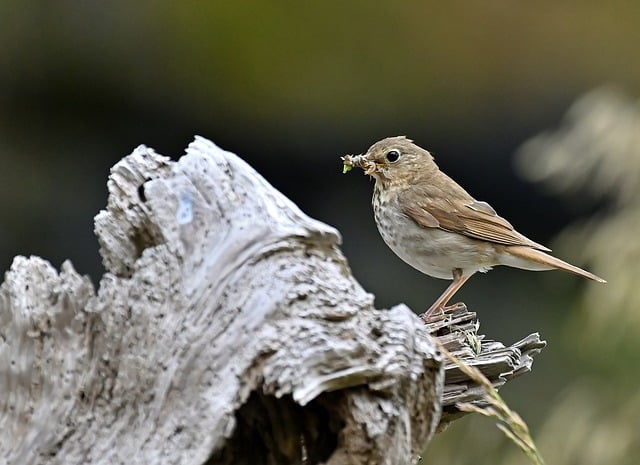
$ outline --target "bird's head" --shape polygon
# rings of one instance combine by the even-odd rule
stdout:
[[[410,179],[418,175],[427,175],[438,169],[432,157],[428,151],[416,145],[409,139],[403,136],[397,136],[384,139],[373,144],[364,155],[349,155],[342,157],[344,167],[342,172],[346,173],[355,166],[363,169],[366,174],[385,184]]]

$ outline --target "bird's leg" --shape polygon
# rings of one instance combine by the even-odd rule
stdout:
[[[471,276],[471,274],[467,275],[463,274],[462,270],[457,268],[453,270],[453,281],[443,293],[421,317],[425,322],[429,322],[434,314],[441,313],[459,308],[460,304],[455,304],[448,307],[446,305],[453,296]]]

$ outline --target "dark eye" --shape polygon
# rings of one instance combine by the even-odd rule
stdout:
[[[386,155],[386,159],[391,163],[395,162],[399,159],[400,155],[400,152],[397,150],[390,150]]]

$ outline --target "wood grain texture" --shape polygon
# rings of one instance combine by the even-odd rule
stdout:
[[[335,229],[308,217],[238,157],[199,137],[176,162],[142,145],[112,168],[108,183],[108,207],[96,216],[95,226],[105,270],[97,291],[66,262],[59,273],[43,259],[16,257],[0,291],[0,461],[10,464],[188,464],[357,463],[407,464],[427,445],[439,422],[444,379],[443,360],[423,323],[403,304],[385,311],[373,308],[373,297],[354,280],[339,248],[340,236]]]

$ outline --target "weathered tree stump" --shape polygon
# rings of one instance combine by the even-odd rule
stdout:
[[[530,369],[532,355],[543,346],[536,334],[506,349],[502,344],[481,341],[473,313],[452,314],[428,328],[403,304],[384,311],[373,309],[373,297],[354,280],[339,247],[338,231],[305,215],[242,160],[199,137],[177,163],[142,146],[112,168],[107,209],[96,216],[95,226],[106,271],[96,294],[88,278],[80,276],[67,261],[59,273],[44,259],[16,257],[0,289],[0,462],[10,464],[280,464],[291,463],[366,464],[410,464],[438,429],[458,416],[456,401],[482,402],[483,394],[454,367],[446,367],[430,331],[451,350],[478,367],[497,385]]]

